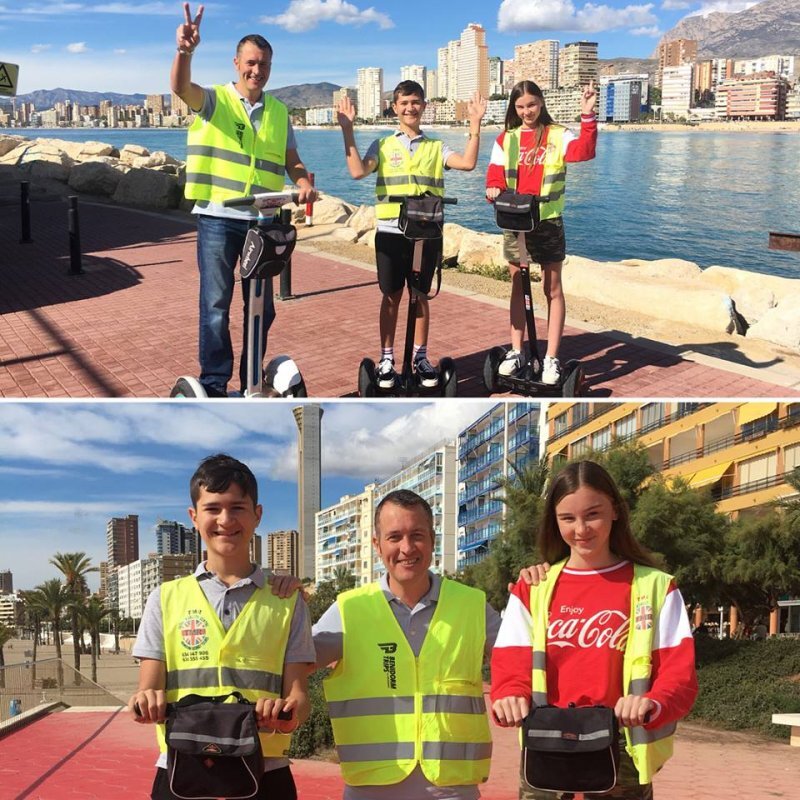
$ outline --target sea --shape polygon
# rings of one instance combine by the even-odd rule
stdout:
[[[800,278],[800,253],[768,250],[768,232],[800,233],[800,133],[696,132],[600,132],[596,159],[568,166],[565,220],[568,253],[600,261],[677,258],[691,261],[703,268],[718,265],[791,278]],[[357,204],[373,202],[374,176],[354,182],[346,170],[341,132],[337,129],[297,129],[298,151],[321,191]],[[453,171],[446,174],[446,194],[458,199],[457,205],[446,207],[447,220],[478,231],[496,232],[491,207],[483,200],[484,178],[496,130],[486,130],[482,136],[478,167],[471,173]],[[0,129],[0,133],[50,137],[79,141],[103,141],[118,147],[130,143],[165,152],[185,161],[186,130],[173,129]],[[427,131],[460,152],[466,142],[463,131],[448,129]],[[355,138],[362,155],[383,129],[357,129]]]

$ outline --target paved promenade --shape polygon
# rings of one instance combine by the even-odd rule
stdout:
[[[149,797],[156,754],[152,731],[131,721],[123,711],[72,710],[49,715],[0,740],[0,800],[124,800]],[[655,779],[656,800],[775,800],[796,798],[800,765],[800,749],[785,744],[754,739],[748,735],[713,731],[689,724],[679,726],[675,756]],[[490,780],[481,790],[484,800],[517,800],[518,750],[515,732],[496,728],[493,732],[495,747]],[[336,764],[309,759],[292,763],[300,800],[340,800],[343,787]]]
[[[11,201],[0,205],[0,397],[167,397],[177,375],[196,373],[198,284],[196,272],[194,227],[186,218],[83,203],[80,219],[84,275],[70,276],[66,203],[57,200],[32,203],[33,244],[20,244],[19,209]],[[310,394],[316,397],[354,396],[361,357],[376,356],[378,295],[373,268],[313,252],[306,243],[293,259],[293,289],[297,299],[278,303],[278,317],[270,335],[269,354],[291,353],[302,369]],[[800,377],[782,371],[779,358],[767,364],[752,364],[740,353],[736,363],[703,355],[701,346],[670,347],[617,332],[598,332],[566,326],[562,357],[582,360],[593,397],[782,397],[800,394]],[[507,328],[507,303],[446,288],[433,302],[432,356],[452,355],[457,361],[459,396],[485,396],[481,374],[486,351]],[[237,307],[232,323],[235,347],[240,343],[241,318]],[[721,335],[721,347],[736,350],[735,342]]]

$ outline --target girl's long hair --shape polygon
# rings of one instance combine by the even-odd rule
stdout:
[[[617,514],[617,519],[613,521],[609,543],[611,552],[620,558],[651,567],[661,567],[655,557],[638,542],[631,530],[628,506],[608,472],[596,462],[585,460],[571,463],[558,473],[551,483],[547,493],[538,538],[539,552],[544,560],[554,563],[570,556],[570,549],[560,533],[555,508],[565,496],[573,493],[584,485],[606,495],[610,499]]]
[[[508,131],[522,126],[522,120],[518,114],[515,107],[516,100],[526,93],[540,98],[542,102],[542,107],[538,121],[538,124],[545,126],[553,125],[554,121],[546,108],[543,92],[536,83],[528,80],[524,80],[515,84],[510,93],[508,106],[505,119],[505,130]]]

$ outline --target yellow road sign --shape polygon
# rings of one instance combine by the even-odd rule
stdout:
[[[0,95],[15,96],[16,91],[19,67],[15,64],[0,62]]]

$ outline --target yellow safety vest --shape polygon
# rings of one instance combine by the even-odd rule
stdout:
[[[407,148],[400,143],[397,136],[391,134],[380,141],[376,186],[377,203],[375,212],[377,219],[397,219],[400,214],[400,204],[385,202],[388,195],[420,195],[427,192],[444,197],[444,170],[441,141],[425,138],[421,141],[412,157]]]
[[[631,594],[630,626],[623,662],[623,694],[644,695],[651,687],[651,656],[653,645],[654,626],[666,597],[672,576],[652,567],[635,564]],[[533,628],[533,665],[532,676],[533,704],[540,705],[547,704],[546,663],[546,643],[549,606],[557,579],[566,563],[565,559],[552,567],[545,582],[531,588],[531,612]],[[624,728],[626,747],[638,771],[640,784],[650,784],[655,774],[672,755],[676,723],[672,723],[647,731],[644,727]]]
[[[485,594],[481,591],[443,579],[439,599],[419,656],[415,656],[378,583],[343,593],[337,598],[343,625],[343,658],[323,683],[344,781],[352,786],[396,784],[407,778],[419,763],[427,780],[438,786],[475,785],[488,779],[492,745],[482,688],[482,668],[485,639]]]
[[[283,665],[297,594],[286,600],[274,596],[268,584],[255,591],[227,631],[205,596],[195,576],[191,575],[164,583],[161,587],[161,602],[166,660],[166,698],[168,703],[173,703],[190,694],[213,696],[239,691],[247,700],[254,701],[261,697],[281,697]],[[263,755],[278,758],[287,754],[291,735],[266,732],[260,734]],[[159,723],[157,730],[160,749],[166,753],[165,726]]]
[[[566,165],[563,152],[563,140],[565,128],[551,124],[547,129],[547,135],[542,185],[539,194],[550,198],[548,202],[540,203],[540,220],[562,217],[564,206],[564,198],[566,182]],[[505,177],[507,187],[512,190],[516,189],[517,184],[520,147],[521,127],[505,131],[503,145],[505,160]]]
[[[286,145],[288,133],[288,111],[284,104],[267,94],[263,95],[263,116],[257,135],[243,105],[240,96],[232,85],[215,86],[216,103],[212,118],[206,122],[197,115],[188,133],[185,197],[192,199],[220,203],[225,199],[260,192],[282,190],[284,186]]]

